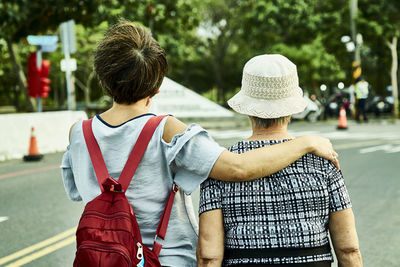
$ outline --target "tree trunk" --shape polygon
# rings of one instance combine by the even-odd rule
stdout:
[[[224,95],[223,82],[221,72],[221,68],[219,60],[215,60],[213,63],[215,78],[217,90],[217,100],[218,104],[223,104],[224,102]]]
[[[90,90],[92,81],[95,77],[95,73],[93,70],[89,75],[89,76],[86,82],[85,95],[85,105],[88,106],[89,106],[91,101],[90,98]]]
[[[15,72],[17,75],[18,85],[21,92],[24,93],[26,101],[26,110],[29,111],[33,111],[35,106],[36,109],[36,107],[35,100],[30,98],[27,91],[26,80],[25,74],[24,73],[15,55],[13,48],[12,43],[10,39],[6,39],[8,50],[9,53],[14,66]]]
[[[190,69],[188,59],[187,61],[188,55],[185,55],[183,72],[183,83],[186,87],[190,88],[191,87],[189,83],[189,71]],[[196,88],[194,88],[195,93],[196,92]]]
[[[396,119],[400,118],[399,117],[399,108],[398,91],[398,87],[397,74],[398,66],[397,45],[398,37],[394,36],[391,43],[387,41],[387,44],[391,51],[392,58],[391,77],[392,89],[392,93],[394,104],[393,109],[393,117]]]
[[[85,84],[79,80],[75,75],[75,83],[82,89],[84,93],[84,97],[85,107],[89,106],[90,102],[90,94],[89,96],[90,90],[89,88],[90,84],[91,78],[90,78],[93,72],[91,72],[90,76],[89,74],[88,82]]]

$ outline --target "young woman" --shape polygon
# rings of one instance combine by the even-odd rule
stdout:
[[[151,248],[153,243],[156,229],[170,189],[174,182],[181,188],[176,196],[166,236],[160,256],[160,261],[163,266],[196,266],[195,252],[197,241],[197,231],[190,222],[191,211],[186,209],[183,193],[190,194],[209,176],[217,179],[229,181],[245,181],[274,173],[307,153],[314,153],[337,163],[336,155],[329,140],[314,136],[304,136],[281,145],[259,149],[240,155],[229,152],[215,143],[205,130],[196,124],[186,125],[170,115],[162,121],[156,130],[150,142],[126,194],[136,214],[144,243]],[[148,113],[152,97],[156,94],[167,71],[167,64],[165,52],[146,30],[127,21],[122,21],[109,29],[98,46],[95,56],[94,67],[103,88],[113,99],[113,106],[108,110],[93,118],[93,131],[101,150],[110,175],[117,179],[138,136],[144,125],[155,114]],[[72,200],[88,202],[100,194],[100,189],[93,170],[82,132],[81,120],[70,129],[70,144],[62,160],[63,180],[68,195]]]

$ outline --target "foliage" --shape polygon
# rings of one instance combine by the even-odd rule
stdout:
[[[272,53],[283,54],[293,61],[297,66],[300,83],[304,88],[315,93],[319,93],[318,89],[320,84],[324,83],[332,86],[338,83],[337,82],[345,79],[345,73],[341,68],[337,60],[334,55],[328,53],[322,42],[322,37],[319,36],[310,43],[304,44],[300,46],[288,46],[281,43],[271,47],[268,53]]]
[[[343,8],[338,10],[338,5],[343,4],[343,0],[332,3],[326,3],[326,1],[295,0],[257,1],[239,1],[219,0],[206,3],[203,17],[208,30],[214,33],[214,38],[208,38],[207,47],[208,54],[207,61],[210,62],[214,73],[210,73],[209,77],[214,77],[214,83],[209,87],[217,87],[222,93],[219,99],[219,103],[225,103],[225,94],[240,85],[241,70],[245,62],[250,58],[258,54],[271,53],[280,53],[286,56],[298,65],[301,83],[310,90],[315,91],[323,83],[334,84],[345,79],[345,73],[340,62],[350,63],[350,59],[340,60],[344,57],[348,57],[342,44],[338,50],[337,44],[340,39],[334,29],[341,28]],[[331,51],[339,50],[341,53],[338,59]]]
[[[77,51],[73,56],[78,61],[78,70],[74,73],[76,77],[76,101],[83,102],[85,88],[90,87],[90,100],[95,101],[103,95],[92,72],[93,52],[107,27],[121,17],[141,24],[152,30],[154,36],[167,51],[169,66],[169,77],[201,93],[207,92],[221,104],[240,87],[242,69],[245,62],[255,55],[267,53],[279,53],[285,55],[297,65],[302,88],[318,94],[321,83],[327,84],[332,90],[340,80],[350,85],[352,56],[340,41],[341,37],[350,33],[349,0],[324,1],[320,0],[119,0],[90,0],[86,1],[76,0],[1,0],[0,8],[0,105],[14,105],[23,111],[23,91],[7,43],[12,42],[18,64],[25,70],[27,55],[36,48],[27,44],[25,39],[28,34],[59,34],[58,27],[61,22],[71,19],[76,21]],[[400,21],[398,14],[400,10],[398,1],[386,0],[381,1],[359,0],[358,28],[365,38],[362,53],[363,71],[375,89],[382,94],[390,79],[389,73],[391,61],[390,52],[385,46],[385,41],[395,35],[399,35]],[[59,63],[63,56],[60,49],[52,53],[46,53],[42,56],[50,60],[52,65],[50,76],[52,80],[50,96],[43,104],[57,108],[66,108],[65,75],[60,69]]]
[[[372,82],[379,94],[383,94],[387,93],[385,89],[390,83],[390,74],[391,60],[390,51],[387,47],[386,42],[391,40],[393,36],[400,36],[400,19],[399,15],[400,11],[400,2],[388,0],[376,1],[359,0],[359,28],[364,38],[364,44],[367,48],[365,57],[366,61],[363,65],[365,74]]]
[[[107,16],[107,11],[104,7],[111,4],[114,1],[103,1],[101,2],[93,0],[86,1],[74,0],[62,0],[52,1],[36,0],[32,1],[26,0],[1,0],[0,5],[0,39],[6,40],[8,51],[8,58],[10,58],[9,64],[12,66],[14,75],[7,76],[13,79],[13,92],[11,88],[3,86],[2,91],[8,92],[8,97],[13,99],[18,109],[20,105],[19,100],[21,97],[21,92],[23,92],[27,101],[25,76],[19,71],[25,69],[26,61],[29,51],[31,47],[27,46],[26,39],[27,35],[37,35],[54,34],[61,22],[73,19],[78,23],[81,23],[86,26],[93,26]],[[17,49],[15,53],[14,49]]]
[[[9,39],[16,42],[26,37],[27,35],[44,34],[48,31],[55,31],[61,22],[73,19],[78,23],[90,26],[94,25],[107,15],[105,11],[101,11],[106,9],[101,7],[110,3],[107,1],[102,1],[90,0],[86,1],[74,0],[33,0],[2,0],[0,4],[0,20],[2,23],[0,26],[0,38]]]

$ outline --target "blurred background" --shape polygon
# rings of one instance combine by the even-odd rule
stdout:
[[[226,147],[251,135],[248,118],[229,111],[226,101],[240,89],[243,65],[255,55],[277,53],[287,57],[297,65],[300,83],[308,104],[304,112],[295,115],[288,131],[295,137],[307,134],[319,135],[329,138],[340,155],[341,168],[352,200],[364,263],[368,267],[398,267],[400,243],[400,179],[398,166],[400,162],[400,129],[398,97],[398,39],[400,35],[400,0],[96,0],[0,0],[0,266],[72,266],[75,250],[75,229],[84,205],[70,201],[65,194],[59,169],[62,155],[68,144],[68,130],[75,121],[88,118],[107,109],[113,102],[101,89],[93,70],[93,57],[96,46],[106,29],[121,17],[147,27],[166,51],[169,65],[168,78],[164,79],[161,91],[153,101],[153,112],[164,114],[170,113],[187,123],[195,122],[205,127],[216,141]],[[357,83],[363,77],[368,82],[364,120],[356,121],[357,105]],[[194,208],[198,208],[198,191],[192,197]]]
[[[139,23],[150,29],[167,53],[170,67],[168,77],[222,105],[240,88],[242,66],[256,54],[277,53],[285,55],[297,65],[301,86],[308,95],[312,95],[320,104],[321,118],[337,117],[340,104],[350,100],[348,88],[361,73],[354,69],[352,63],[356,62],[370,85],[368,112],[376,116],[388,114],[394,111],[393,82],[397,86],[397,70],[393,76],[392,65],[397,63],[396,45],[400,24],[400,2],[393,0],[374,1],[370,0],[337,0],[333,1],[307,0],[276,0],[272,1],[240,0],[194,0],[160,1],[152,0],[54,1],[2,0],[0,4],[0,111],[5,112],[23,112],[37,110],[36,103],[28,97],[27,84],[27,70],[29,54],[40,50],[41,45],[29,45],[28,35],[40,36],[44,35],[60,37],[53,52],[42,51],[41,57],[50,61],[50,71],[47,77],[51,80],[50,90],[43,99],[43,111],[68,109],[68,94],[74,94],[70,109],[88,109],[105,106],[110,102],[100,89],[93,71],[93,52],[104,31],[120,17]],[[71,81],[67,81],[65,72],[61,71],[61,60],[65,58],[62,45],[62,32],[60,24],[70,20],[74,22],[73,50],[69,57],[76,59],[76,70],[72,71]],[[70,82],[71,92],[67,92],[67,82]]]

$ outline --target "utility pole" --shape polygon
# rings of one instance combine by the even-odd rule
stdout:
[[[350,3],[350,20],[351,34],[351,38],[354,48],[354,54],[352,64],[352,72],[353,84],[350,88],[351,94],[350,99],[351,97],[351,112],[354,117],[356,113],[356,108],[358,99],[355,99],[354,92],[356,84],[362,73],[361,64],[360,47],[362,42],[362,38],[361,34],[357,34],[357,28],[356,24],[358,5],[358,0],[350,0],[349,5]]]
[[[350,0],[350,16],[351,34],[352,40],[355,46],[354,53],[354,61],[359,63],[361,66],[360,48],[361,44],[360,39],[361,39],[357,33],[357,28],[356,23],[358,4],[358,0]]]
[[[357,18],[358,0],[350,0],[350,19],[351,33],[351,37],[354,48],[354,53],[352,65],[352,69],[353,85],[355,86],[356,83],[361,76],[362,72],[361,63],[360,49],[363,41],[362,39],[362,35],[358,33],[357,34],[357,29],[356,22]]]
[[[63,53],[65,58],[61,62],[61,70],[66,73],[67,100],[68,110],[76,110],[75,87],[74,80],[72,72],[76,71],[77,67],[76,60],[69,55],[76,52],[75,26],[75,22],[73,20],[69,20],[60,24],[60,30],[62,45]]]

